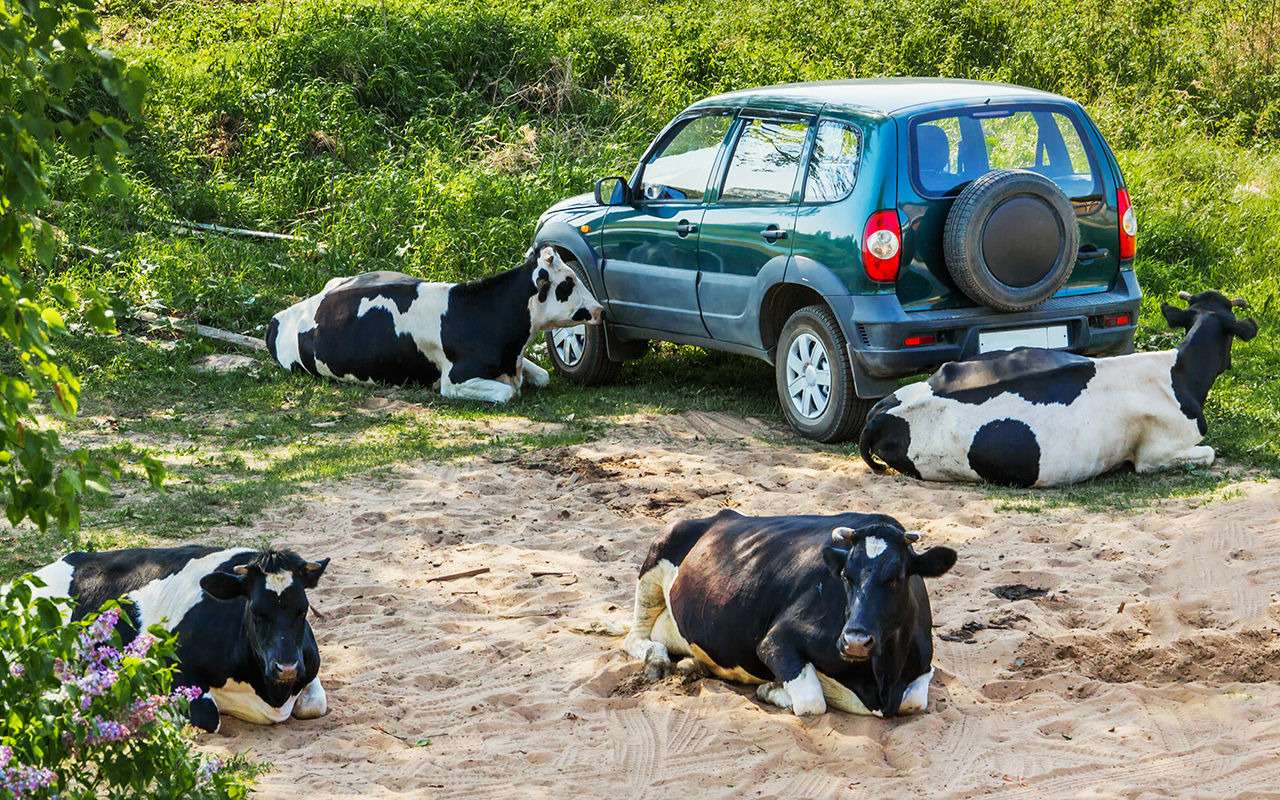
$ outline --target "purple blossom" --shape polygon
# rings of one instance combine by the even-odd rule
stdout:
[[[87,741],[90,746],[120,741],[130,738],[134,733],[129,727],[118,721],[109,719],[95,718],[93,722],[92,729]]]
[[[12,677],[17,678],[21,678],[25,673],[25,666],[19,663],[15,662],[9,665],[9,672]]]
[[[50,770],[28,766],[11,766],[13,754],[9,746],[0,746],[0,789],[9,791],[16,800],[32,794],[52,784],[56,779],[56,774]]]
[[[174,700],[184,699],[189,702],[193,702],[203,696],[204,690],[197,686],[181,686],[173,689],[172,696]]]
[[[125,647],[125,655],[141,658],[146,656],[152,646],[158,641],[156,637],[148,633],[144,632],[139,634],[136,638]]]

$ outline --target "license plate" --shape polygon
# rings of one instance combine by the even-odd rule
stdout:
[[[984,353],[1005,350],[1011,350],[1018,347],[1031,347],[1051,349],[1064,349],[1068,347],[1068,331],[1066,325],[996,331],[987,331],[979,333],[979,352]]]

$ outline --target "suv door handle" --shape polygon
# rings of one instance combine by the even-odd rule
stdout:
[[[787,231],[780,228],[776,225],[771,224],[770,226],[761,232],[761,236],[768,242],[772,243],[787,238]]]
[[[1094,245],[1079,249],[1077,259],[1079,261],[1092,261],[1107,257],[1109,254],[1109,249],[1105,248],[1098,248]]]
[[[678,236],[682,238],[698,231],[698,225],[691,223],[685,219],[681,219],[677,223],[675,227]]]

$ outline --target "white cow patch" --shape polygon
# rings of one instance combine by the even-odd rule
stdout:
[[[908,686],[904,693],[899,709],[899,714],[923,713],[927,709],[928,699],[928,688],[931,682],[934,672],[932,668],[926,673],[919,676]]]
[[[289,587],[293,585],[295,578],[292,573],[285,571],[273,572],[265,575],[265,587],[278,595],[283,594]]]
[[[191,609],[200,602],[203,596],[199,581],[233,556],[254,551],[247,548],[234,548],[214,552],[201,558],[191,560],[178,572],[168,577],[154,581],[131,593],[126,597],[134,603],[141,622],[140,631],[159,623],[171,629],[177,626]]]
[[[70,598],[70,591],[73,578],[74,567],[63,558],[36,571],[34,575],[46,585],[33,590],[33,597],[62,598]],[[3,591],[9,590],[7,584]]]
[[[254,724],[264,725],[281,723],[289,719],[293,712],[299,695],[292,696],[280,707],[272,707],[259,697],[251,685],[229,679],[222,687],[214,687],[211,692],[220,712]]]
[[[865,552],[868,558],[875,559],[887,549],[888,545],[882,538],[875,536],[867,536],[864,541]]]
[[[318,676],[306,686],[298,698],[293,710],[293,716],[298,719],[314,719],[322,717],[328,713],[327,696]]]

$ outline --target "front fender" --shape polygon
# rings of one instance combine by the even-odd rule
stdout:
[[[534,238],[535,247],[550,245],[568,252],[580,264],[582,275],[596,300],[602,303],[607,299],[602,271],[602,264],[598,248],[600,232],[599,223],[600,216],[584,215],[571,220],[559,218],[548,220],[537,231]],[[590,231],[584,235],[579,228],[584,224],[590,225]]]

